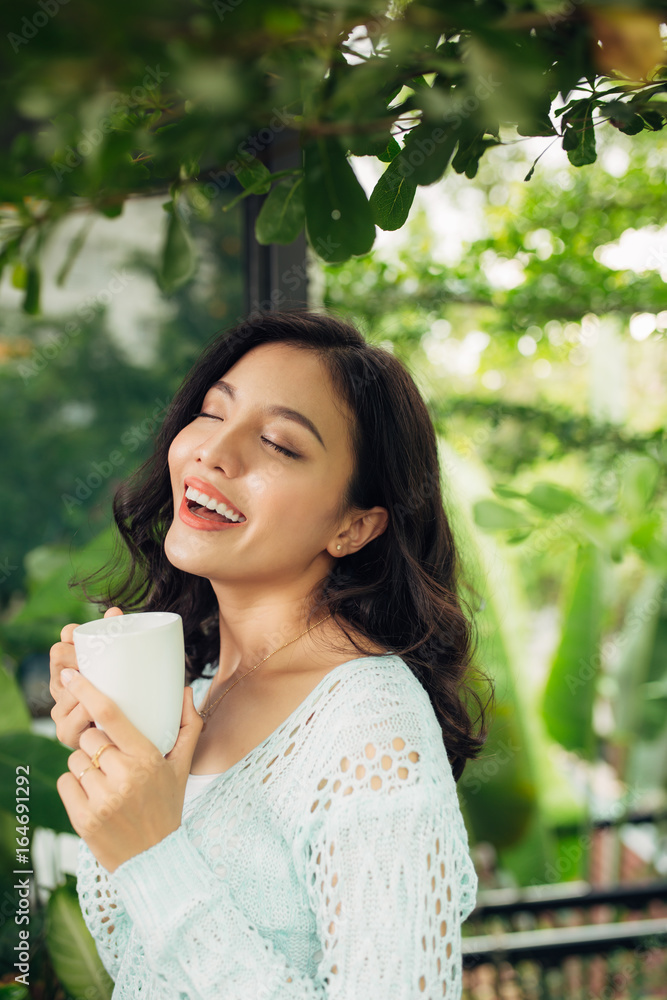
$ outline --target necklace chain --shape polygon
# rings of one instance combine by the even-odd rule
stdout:
[[[325,620],[331,616],[331,613],[305,630],[296,637],[275,650],[259,661],[259,663],[242,675],[220,695],[212,705],[202,711],[196,710],[204,722],[202,732],[206,728],[207,718],[216,706],[237,683],[260,665],[267,659],[286,646],[292,643]],[[207,693],[207,699],[210,692],[210,687]]]

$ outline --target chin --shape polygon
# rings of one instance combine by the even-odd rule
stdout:
[[[181,571],[195,575],[204,575],[197,571],[196,560],[193,556],[192,551],[183,546],[177,544],[173,544],[170,540],[170,535],[173,529],[170,528],[165,538],[164,545],[164,552],[166,557],[170,564]]]

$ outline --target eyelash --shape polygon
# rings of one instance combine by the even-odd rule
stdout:
[[[287,449],[272,442],[268,439],[263,437],[262,440],[264,440],[269,446],[282,453],[287,457],[294,459],[299,459],[299,455]],[[219,419],[214,415],[203,412],[200,412],[192,414],[193,419],[202,416],[214,419]]]

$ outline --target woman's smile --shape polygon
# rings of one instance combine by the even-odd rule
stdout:
[[[188,500],[184,491],[179,512],[180,519],[186,524],[198,530],[222,530],[227,528],[243,526],[247,521],[240,521],[236,522],[227,520],[215,511],[201,506],[197,507],[195,503]],[[196,509],[191,509],[189,503],[193,504]]]
[[[195,476],[186,476],[184,480],[184,492],[179,513],[180,518],[187,524],[200,530],[210,530],[245,523],[246,517],[230,500],[208,481]]]
[[[221,378],[209,385],[202,399],[195,402],[190,420],[171,441],[168,457],[174,495],[174,525],[165,540],[167,554],[183,571],[202,575],[222,585],[230,572],[237,585],[239,572],[249,581],[304,573],[306,566],[315,583],[329,572],[331,537],[339,531],[337,503],[354,468],[348,440],[350,415],[337,402],[317,356],[289,345],[263,344],[242,356]],[[240,527],[250,521],[254,524],[238,541],[245,553],[230,565],[216,554],[217,544],[197,544],[194,532],[217,532]],[[233,396],[221,387],[231,386]]]

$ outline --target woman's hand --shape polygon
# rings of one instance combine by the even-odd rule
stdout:
[[[51,716],[56,724],[56,736],[59,741],[72,749],[77,749],[80,744],[80,737],[93,723],[93,718],[86,709],[71,692],[61,682],[62,669],[69,668],[79,670],[73,640],[73,631],[78,625],[75,623],[64,626],[61,632],[61,641],[54,644],[50,650],[50,693],[56,702],[51,711]],[[112,607],[105,612],[104,618],[123,614],[120,608]]]
[[[133,725],[112,699],[102,693],[75,669],[69,678],[61,673],[61,683],[68,684],[67,693],[80,703],[88,718],[98,719],[104,731],[94,727],[81,733],[80,747],[68,758],[68,771],[57,778],[56,786],[74,829],[86,842],[99,863],[110,873],[127,860],[157,844],[181,825],[187,778],[203,721],[194,707],[192,686],[185,686],[180,733],[172,750],[164,757],[155,745]],[[98,749],[110,742],[114,744],[99,755],[99,769],[91,765],[91,758]]]

